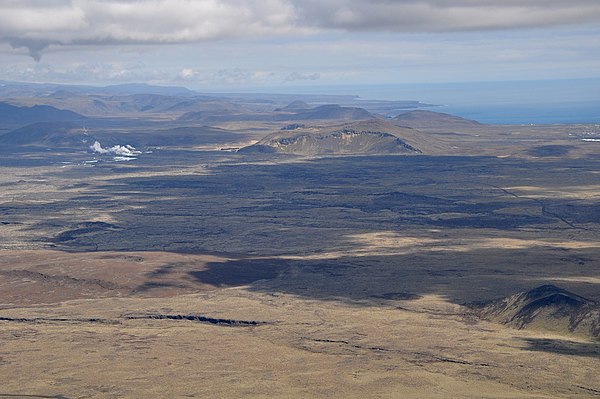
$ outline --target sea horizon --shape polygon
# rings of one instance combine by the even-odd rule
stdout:
[[[583,78],[577,79],[471,82],[439,83],[370,84],[322,86],[270,87],[248,89],[237,91],[248,93],[270,93],[308,95],[355,95],[361,100],[414,101],[433,105],[420,108],[438,112],[443,112],[491,124],[593,124],[600,123],[600,78]],[[211,93],[229,93],[224,91],[211,91]]]

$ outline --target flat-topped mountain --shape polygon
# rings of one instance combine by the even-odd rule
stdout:
[[[291,130],[282,130],[269,135],[255,144],[244,148],[239,151],[244,152],[283,153],[308,156],[319,155],[345,155],[396,154],[418,154],[424,152],[416,144],[425,144],[425,142],[417,140],[418,132],[408,128],[401,128],[380,120],[372,120],[325,127],[298,125],[298,128]]]
[[[446,128],[471,127],[482,126],[479,122],[449,114],[424,110],[413,110],[399,115],[392,119],[395,123],[404,126],[416,128]]]
[[[489,302],[474,305],[477,311],[483,318],[511,326],[520,329],[530,328],[561,333],[574,333],[580,335],[596,337],[600,336],[600,305],[575,294],[552,285],[544,285],[534,289]]]

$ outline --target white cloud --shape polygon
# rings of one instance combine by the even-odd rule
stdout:
[[[44,48],[53,45],[63,46],[80,45],[189,43],[224,39],[299,34],[327,30],[409,32],[443,32],[542,27],[567,24],[596,23],[600,20],[600,2],[595,0],[397,0],[248,0],[3,0],[0,4],[0,41],[7,42],[16,48],[23,47],[28,49],[31,56],[38,60]]]
[[[182,80],[188,80],[192,79],[197,76],[197,72],[190,68],[185,68],[180,71],[179,76]]]
[[[195,83],[212,85],[240,86],[245,85],[259,85],[267,83],[273,80],[278,75],[275,73],[270,71],[256,70],[253,71],[240,68],[228,68],[204,73],[195,72],[193,76],[188,77],[187,80],[194,80]],[[182,78],[181,73],[179,78]]]
[[[285,77],[284,82],[289,82],[301,80],[317,80],[321,77],[319,73],[314,73],[308,74],[296,72],[292,72]]]

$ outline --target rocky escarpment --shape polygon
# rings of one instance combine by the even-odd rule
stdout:
[[[534,329],[562,333],[573,334],[597,338],[600,334],[600,305],[594,302],[570,292],[552,285],[544,285],[528,291],[522,292],[500,299],[482,303],[471,304],[473,308],[482,318],[511,326],[520,329]]]

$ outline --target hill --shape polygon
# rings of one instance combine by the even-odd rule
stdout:
[[[454,128],[475,127],[483,125],[476,121],[467,119],[453,115],[425,110],[413,110],[399,115],[392,119],[396,124],[414,128]]]
[[[72,121],[76,121],[85,119],[85,117],[72,111],[62,110],[51,106],[43,105],[37,105],[30,107],[22,107],[0,102],[0,123],[7,125],[23,125],[38,122]]]
[[[483,318],[521,329],[529,328],[560,333],[572,333],[585,336],[598,337],[600,333],[600,305],[570,292],[552,285],[544,285],[531,290],[518,293],[501,299],[474,305],[474,307]]]
[[[24,146],[39,146],[57,148],[88,148],[96,139],[90,135],[78,124],[70,122],[39,122],[11,131],[0,136],[0,145],[7,147]]]
[[[306,127],[301,125],[297,128],[292,130],[282,130],[267,136],[254,145],[242,148],[240,152],[283,153],[308,156],[321,155],[361,155],[384,154],[417,154],[423,152],[419,147],[415,146],[410,142],[419,143],[414,138],[415,132],[410,129],[402,129],[378,120],[374,120],[327,127]],[[409,137],[411,142],[405,139],[402,135]]]

